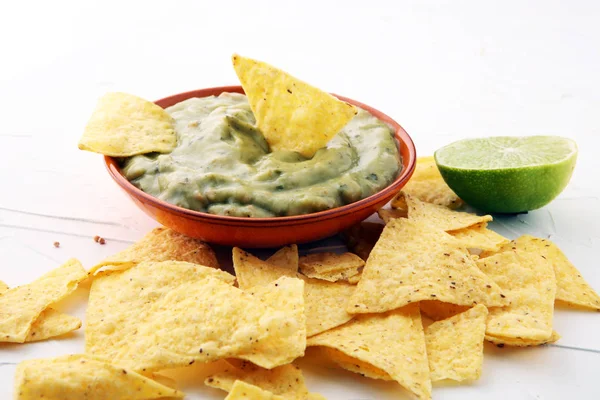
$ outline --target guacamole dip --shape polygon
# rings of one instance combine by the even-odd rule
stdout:
[[[306,214],[333,208],[354,202],[374,194],[389,185],[397,176],[401,168],[400,157],[391,128],[363,109],[323,148],[310,159],[291,151],[271,151],[261,132],[256,129],[254,116],[244,95],[233,93],[224,93],[217,97],[192,98],[165,109],[174,118],[178,144],[172,153],[139,155],[123,159],[122,167],[125,177],[143,191],[155,197],[178,206],[198,211],[222,215],[244,217],[270,217]]]

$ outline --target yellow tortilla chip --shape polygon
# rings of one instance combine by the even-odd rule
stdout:
[[[81,319],[65,314],[59,312],[51,308],[46,308],[33,323],[25,342],[30,342],[39,341],[54,337],[60,336],[80,328],[81,326]],[[0,281],[0,295],[10,288],[4,282]]]
[[[390,381],[394,380],[387,372],[368,363],[350,356],[336,349],[327,347],[320,347],[319,350],[332,361],[342,368],[369,378]]]
[[[596,291],[585,281],[580,272],[568,259],[565,255],[555,244],[548,240],[534,237],[529,235],[524,235],[502,247],[501,251],[510,251],[517,250],[523,247],[531,248],[532,252],[538,252],[553,265],[557,284],[556,301],[565,303],[572,306],[581,307],[596,310],[600,310],[600,297]]]
[[[490,307],[507,305],[509,302],[494,281],[479,270],[464,248],[451,236],[442,231],[409,219],[399,218],[389,222],[369,257],[364,268],[361,279],[348,305],[347,312],[352,313],[364,313],[383,312],[424,300],[436,300],[461,305],[483,304]]]
[[[422,201],[439,205],[451,208],[457,208],[465,203],[450,189],[443,179],[438,169],[433,156],[427,156],[425,157],[418,157],[415,170],[410,180],[403,188],[403,192]],[[392,202],[392,208],[398,208],[398,203],[402,203],[403,199],[400,199],[398,195]]]
[[[487,251],[497,251],[503,245],[511,241],[510,240],[487,228],[487,223],[483,222],[466,228],[447,232],[461,242],[462,246],[472,249],[479,249]]]
[[[501,253],[478,260],[477,264],[481,270],[496,282],[511,301],[510,305],[502,308],[490,308],[485,335],[491,336],[519,339],[530,341],[535,340],[547,340],[552,334],[552,325],[556,287],[556,281],[552,264],[541,256],[533,247],[523,246],[514,251]]]
[[[408,214],[408,218],[412,220],[418,221],[423,224],[427,224],[445,231],[454,231],[470,227],[482,223],[490,222],[493,219],[491,215],[478,216],[478,215],[465,212],[454,211],[446,207],[431,203],[424,202],[401,191],[398,196],[399,200],[403,196],[406,203]]]
[[[261,368],[248,362],[236,362],[228,364],[224,370],[217,373],[206,378],[205,383],[208,386],[220,389],[228,392],[231,391],[236,381],[241,381],[253,385],[289,400],[305,400],[309,396],[309,392],[306,386],[302,372],[299,367],[292,364],[285,365],[271,369],[267,369]]]
[[[352,284],[353,285],[357,285],[360,280],[362,276],[362,271],[356,275],[352,276],[347,279],[348,283]]]
[[[32,283],[9,289],[0,296],[0,342],[12,342],[23,343],[28,339],[34,323],[48,306],[67,296],[75,290],[80,282],[87,277],[87,273],[77,259],[71,259],[61,266],[47,273]]]
[[[286,268],[281,268],[265,262],[238,248],[233,248],[233,263],[239,287],[244,290],[256,286],[265,285],[276,280],[282,276],[297,277],[305,281],[304,295],[307,331],[307,336],[309,337],[349,321],[353,316],[346,312],[342,305],[347,303],[355,289],[354,285],[338,282],[334,283],[305,277]]]
[[[357,113],[356,107],[339,100],[331,95],[307,84],[274,67],[262,62],[237,55],[233,55],[232,59],[234,68],[243,87],[259,128],[273,151],[285,150],[296,151],[307,157],[312,157],[317,150],[324,147]]]
[[[400,218],[407,218],[408,216],[406,209],[381,209],[377,211],[377,212],[380,218],[387,224],[391,219]]]
[[[264,367],[269,368],[288,363],[304,353],[281,352],[270,359],[263,352],[267,343],[275,343],[288,338],[289,349],[295,349],[293,342],[298,340],[298,331],[302,331],[302,321],[297,321],[293,314],[271,307],[259,298],[234,287],[234,277],[224,271],[184,262],[167,261],[158,263],[144,262],[122,272],[108,272],[95,279],[91,288],[85,326],[86,353],[98,355],[135,370],[152,371],[183,366],[195,361],[208,362],[223,358],[238,357],[250,360]]]
[[[124,250],[102,261],[89,270],[90,274],[94,274],[101,269],[106,270],[120,270],[129,268],[143,261],[151,262],[172,261],[183,261],[216,268],[219,267],[215,254],[208,244],[204,242],[179,233],[167,228],[160,227],[154,229],[137,242]]]
[[[365,263],[360,257],[352,253],[347,253],[339,254],[327,252],[311,254],[301,257],[299,263],[301,273],[309,277],[334,282],[342,280],[348,281],[352,277],[358,275]]]
[[[100,98],[79,142],[79,149],[116,157],[125,157],[154,152],[166,153],[170,152],[176,147],[177,141],[173,118],[161,107],[153,103],[129,94],[116,92],[107,94]]]
[[[549,338],[541,340],[530,340],[511,338],[501,337],[497,337],[485,335],[485,340],[490,342],[494,344],[499,347],[509,346],[518,347],[524,347],[537,346],[556,342],[562,337],[554,330]]]
[[[262,389],[256,386],[247,383],[243,381],[235,381],[228,396],[224,400],[284,400],[284,397],[276,395],[271,392]]]
[[[445,303],[440,301],[434,300],[429,300],[427,301],[422,301],[419,303],[421,312],[432,320],[437,321],[443,320],[464,312],[470,309],[472,306],[463,306],[449,303]]]
[[[433,323],[425,329],[425,337],[432,382],[447,379],[458,381],[480,379],[483,361],[483,343],[485,334],[488,311],[485,306],[479,304],[464,312],[447,319]]]
[[[299,261],[298,248],[296,244],[283,247],[266,260],[269,263],[283,268],[287,268],[295,272],[298,271]]]
[[[184,394],[175,389],[170,388],[128,369],[112,364],[99,358],[87,355],[71,355],[50,359],[41,359],[27,360],[20,363],[15,374],[15,400],[36,400],[41,399],[52,400],[75,399],[98,400],[144,400],[170,398],[183,398]]]
[[[387,313],[364,315],[360,315],[348,323],[317,335],[308,339],[307,346],[323,346],[335,349],[385,372],[405,388],[421,399],[431,399],[431,387],[423,327],[418,306],[414,304]]]
[[[383,230],[384,226],[383,224],[370,222],[361,222],[361,223],[353,226],[347,230],[342,232],[341,236],[349,250],[356,254],[364,260],[366,261],[375,244],[378,240]]]

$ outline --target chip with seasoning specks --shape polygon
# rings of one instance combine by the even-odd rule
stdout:
[[[286,246],[280,249],[266,260],[269,263],[283,268],[287,268],[295,272],[298,271],[299,260],[298,249],[297,244],[291,244],[293,245]]]
[[[365,263],[360,257],[352,253],[344,253],[340,254],[328,252],[323,252],[306,255],[300,258],[299,264],[301,273],[311,278],[320,279],[332,282],[341,281],[349,281],[349,279],[358,275]]]
[[[420,399],[431,399],[431,383],[425,343],[424,332],[418,305],[414,304],[387,313],[364,315],[358,316],[348,323],[308,339],[307,346],[322,346],[335,349],[351,357],[368,364],[388,374],[391,378]]]
[[[510,305],[502,308],[490,308],[487,323],[486,336],[495,337],[499,341],[503,338],[516,339],[539,342],[548,340],[553,332],[552,326],[556,288],[556,280],[552,264],[547,260],[534,247],[524,246],[518,248],[514,251],[508,251],[478,260],[477,264],[479,268],[496,282],[511,301]]]
[[[443,231],[411,219],[399,218],[391,221],[387,224],[379,240],[373,249],[366,263],[360,280],[347,308],[348,313],[364,313],[383,312],[425,300],[437,300],[459,305],[468,305],[483,304],[489,307],[509,305],[509,301],[495,282],[479,270],[465,248],[455,239]]]
[[[164,227],[160,227],[154,229],[137,242],[124,250],[116,254],[105,259],[89,270],[90,274],[94,274],[101,270],[120,270],[129,268],[143,261],[152,262],[168,261],[168,260],[189,262],[210,267],[218,268],[219,264],[213,251],[207,243],[187,236]]]
[[[472,307],[468,306],[464,306],[447,303],[435,300],[429,300],[425,301],[422,301],[419,303],[422,314],[426,315],[426,316],[435,321],[446,319],[466,311]]]
[[[87,355],[70,355],[49,359],[41,359],[27,360],[20,363],[15,374],[15,400],[37,400],[41,399],[52,400],[76,399],[97,400],[145,400],[169,398],[183,398],[184,394],[177,390],[166,386],[126,368],[112,364],[98,357]]]
[[[585,308],[595,310],[600,310],[600,296],[586,281],[579,270],[574,266],[560,249],[548,239],[537,238],[529,235],[523,235],[516,240],[504,245],[499,251],[513,251],[525,247],[531,248],[533,252],[537,251],[547,259],[553,266],[556,278],[557,287],[556,296],[556,301],[572,306]]]
[[[163,108],[151,102],[130,94],[116,92],[107,94],[100,98],[79,142],[79,149],[94,152],[113,157],[126,157],[154,152],[165,153],[171,152],[175,148],[177,141],[173,119]]]
[[[281,396],[286,399],[291,400],[305,400],[310,395],[305,383],[304,377],[300,368],[292,364],[285,365],[271,369],[265,369],[248,362],[240,362],[236,360],[230,360],[221,371],[209,376],[205,380],[205,385],[229,392],[236,381],[242,381]]]
[[[403,188],[403,192],[422,201],[451,208],[457,208],[464,204],[464,203],[450,188],[445,182],[438,169],[433,156],[426,156],[424,157],[418,157],[415,170],[411,178]],[[398,208],[405,201],[398,195],[392,202],[392,208]]]
[[[9,289],[0,295],[0,342],[9,342],[22,343],[35,340],[31,335],[35,332],[39,332],[39,336],[47,338],[51,335],[60,335],[75,329],[74,325],[80,326],[80,321],[75,318],[51,311],[44,313],[50,305],[66,297],[76,289],[79,283],[89,276],[79,261],[75,259],[71,259],[63,265],[47,273],[32,283]],[[36,326],[35,322],[42,316],[42,322]]]
[[[387,372],[368,363],[357,359],[343,352],[331,347],[319,347],[318,350],[325,356],[342,368],[369,378],[390,381],[394,380]]]
[[[453,231],[470,227],[482,223],[492,221],[492,216],[488,215],[480,216],[471,213],[456,211],[450,209],[446,207],[435,204],[422,201],[401,191],[397,198],[399,200],[403,199],[407,208],[396,208],[407,212],[410,219],[433,226],[445,231]]]
[[[448,379],[458,381],[480,379],[483,361],[483,345],[486,327],[487,308],[480,304],[464,312],[447,319],[433,323],[425,329],[425,338],[432,382]]]
[[[312,157],[317,150],[324,147],[357,113],[356,107],[340,100],[266,63],[237,55],[233,55],[232,60],[235,71],[244,89],[259,128],[273,151],[282,150],[296,151],[307,157]]]
[[[462,245],[470,249],[478,249],[486,251],[497,251],[502,245],[507,244],[510,240],[495,232],[487,228],[487,222],[483,222],[466,228],[447,232],[461,242]]]
[[[297,277],[305,281],[304,289],[305,309],[306,316],[307,336],[309,337],[345,323],[354,317],[346,311],[343,305],[347,303],[355,289],[354,285],[341,282],[334,283],[305,277],[286,268],[281,268],[261,260],[238,248],[233,248],[233,263],[239,287],[243,290],[256,286],[265,285],[276,280],[282,276]]]
[[[249,384],[243,381],[235,381],[230,391],[225,400],[284,400],[284,397],[276,395],[259,387]]]
[[[296,343],[303,330],[304,321],[295,319],[298,314],[294,309],[289,312],[271,306],[258,296],[254,296],[233,286],[235,278],[224,271],[185,262],[166,261],[156,263],[144,262],[124,271],[106,272],[95,279],[92,284],[86,318],[85,337],[86,353],[103,357],[133,370],[150,372],[183,366],[195,361],[208,362],[224,358],[243,358],[254,362],[266,368],[271,368],[288,363],[305,353],[303,346]],[[274,354],[265,343],[279,344],[288,339],[288,350]],[[294,292],[287,294],[291,299],[298,290],[290,285]],[[275,289],[287,291],[288,285]],[[275,294],[272,298],[286,298]],[[290,304],[298,304],[293,300],[289,300]]]
[[[47,308],[41,313],[33,323],[25,342],[30,342],[39,341],[63,335],[67,333],[71,332],[80,328],[82,323],[80,319],[57,311],[51,308]],[[0,295],[8,290],[10,288],[4,282],[0,281]]]

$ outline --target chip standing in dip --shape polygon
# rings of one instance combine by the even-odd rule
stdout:
[[[241,217],[270,217],[306,214],[334,208],[363,199],[383,189],[395,179],[401,168],[399,151],[391,128],[365,110],[358,110],[357,114],[327,145],[309,158],[297,152],[284,150],[271,151],[263,135],[255,126],[255,118],[245,96],[237,93],[224,93],[216,97],[194,98],[186,100],[166,109],[174,119],[178,146],[170,153],[163,154],[153,153],[122,159],[122,169],[125,177],[144,192],[177,206],[208,213]]]

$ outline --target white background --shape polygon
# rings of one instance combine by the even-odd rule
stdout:
[[[0,278],[12,286],[27,282],[75,255],[88,267],[143,235],[155,223],[137,210],[108,178],[99,155],[77,151],[77,141],[98,97],[108,91],[126,91],[152,100],[191,89],[238,83],[229,60],[233,52],[265,60],[319,87],[370,104],[395,118],[413,137],[420,155],[430,154],[437,148],[459,138],[493,135],[559,134],[577,140],[580,150],[577,168],[568,189],[550,206],[523,216],[498,218],[493,228],[512,238],[524,233],[549,237],[558,243],[596,289],[600,291],[600,204],[598,138],[600,126],[600,3],[595,1],[397,1],[212,1],[1,2],[0,12]],[[600,364],[600,314],[559,309],[554,327],[564,337],[554,346],[520,350],[487,348],[482,380],[468,386],[434,386],[434,399],[529,399],[600,398],[600,387],[595,380]],[[396,384],[372,381],[324,366],[305,368],[309,387],[333,399],[389,399],[407,396]],[[10,398],[14,364],[22,359],[82,351],[82,331],[66,339],[23,345],[0,345],[0,399]],[[201,368],[185,372],[184,389],[194,398],[223,398],[225,393],[201,387]],[[73,300],[60,306],[82,316],[83,307]],[[97,234],[108,238],[105,247],[94,243],[90,238]],[[62,242],[59,250],[51,246],[54,241]],[[85,299],[85,289],[78,290],[78,297]]]

